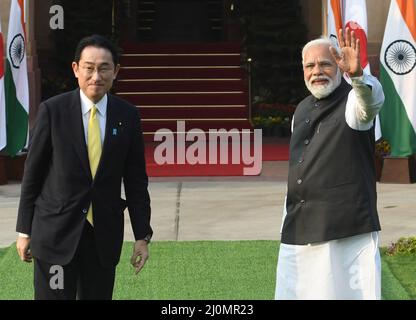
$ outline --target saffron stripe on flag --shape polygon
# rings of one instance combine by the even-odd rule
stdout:
[[[397,4],[404,20],[407,25],[408,28],[413,37],[414,41],[416,41],[416,13],[414,1],[404,0],[397,0]]]

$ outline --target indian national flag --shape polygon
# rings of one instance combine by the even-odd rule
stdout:
[[[331,39],[334,44],[334,45],[339,47],[338,42],[338,30],[342,28],[343,28],[342,9],[342,7],[341,0],[327,0],[327,36]]]
[[[4,59],[3,61],[4,43],[1,28],[1,20],[0,22],[0,150],[2,150],[6,145],[6,113],[5,106],[4,85]]]
[[[367,22],[367,15],[366,0],[344,0],[344,28],[349,28],[354,31],[356,36],[360,41],[360,59],[361,65],[363,69],[366,73],[370,74],[370,68],[368,60],[367,49],[367,35],[368,31]]]
[[[366,0],[327,0],[327,36],[330,37],[338,46],[338,31],[341,27],[345,30],[347,27],[354,31],[356,36],[360,41],[360,53],[361,65],[365,72],[370,73],[367,51],[367,17]]]
[[[8,34],[6,52],[5,89],[6,114],[7,132],[7,140],[6,151],[10,156],[14,156],[27,145],[28,127],[29,97],[26,55],[26,40],[24,21],[24,0],[12,0],[11,5],[8,30]]]
[[[383,136],[391,144],[391,155],[405,157],[416,153],[416,18],[415,5],[413,0],[392,0],[391,2],[382,45],[380,57],[380,78],[385,94],[385,102],[380,114],[382,132]]]

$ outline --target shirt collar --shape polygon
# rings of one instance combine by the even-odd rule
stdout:
[[[84,115],[88,113],[94,104],[95,106],[96,106],[98,111],[101,116],[105,117],[107,108],[107,103],[108,97],[107,99],[107,94],[105,95],[96,103],[95,104],[84,94],[82,90],[80,90],[80,94],[81,104],[82,114]]]

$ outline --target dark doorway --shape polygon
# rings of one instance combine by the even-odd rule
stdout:
[[[199,41],[207,39],[209,36],[209,26],[208,13],[206,9],[206,2],[187,0],[182,0],[178,1],[156,1],[155,38],[159,41]]]
[[[138,0],[137,5],[137,40],[140,42],[200,42],[221,41],[223,37],[223,1],[219,0],[166,0],[144,1]]]

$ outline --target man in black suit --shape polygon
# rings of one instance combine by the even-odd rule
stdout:
[[[35,299],[112,299],[116,265],[119,261],[123,241],[124,221],[123,213],[127,205],[136,242],[131,260],[137,274],[148,260],[148,243],[153,233],[150,224],[150,202],[139,113],[136,107],[108,93],[119,70],[118,55],[112,43],[102,36],[94,35],[82,39],[77,46],[72,67],[79,84],[78,89],[51,98],[41,104],[25,165],[16,230],[19,234],[17,241],[17,251],[22,261],[31,262],[34,258],[34,269]],[[121,199],[121,185],[123,179],[126,200]]]

